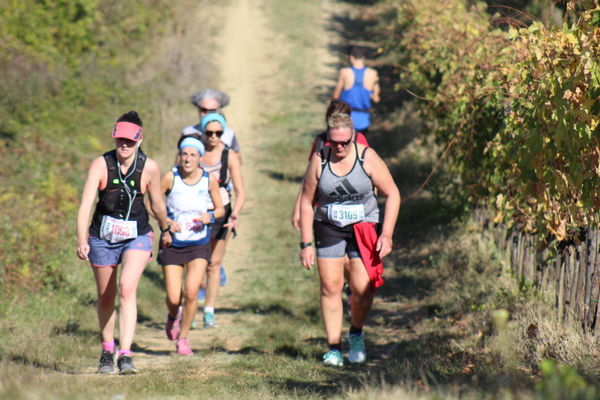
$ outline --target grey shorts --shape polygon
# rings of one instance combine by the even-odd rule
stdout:
[[[355,258],[360,258],[360,255],[358,247],[353,238],[348,240],[342,240],[336,244],[325,247],[317,247],[317,258],[341,258],[347,255],[350,259]]]
[[[356,242],[352,226],[341,228],[337,227],[325,222],[315,220],[313,224],[317,254],[317,258],[341,258],[347,255],[350,258],[360,258],[360,251]]]
[[[90,246],[90,250],[88,256],[91,264],[95,267],[103,267],[116,266],[122,262],[122,256],[126,251],[135,250],[148,252],[148,258],[152,257],[153,241],[154,235],[152,231],[132,239],[117,243],[113,243],[95,236],[90,236],[88,242]]]

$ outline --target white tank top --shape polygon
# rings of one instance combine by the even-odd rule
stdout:
[[[167,197],[167,213],[170,218],[179,223],[181,227],[181,232],[174,233],[173,238],[173,247],[186,247],[192,245],[198,245],[208,243],[210,236],[208,230],[210,225],[205,225],[198,220],[201,213],[207,212],[210,201],[209,182],[209,176],[207,172],[202,169],[202,176],[195,184],[191,185],[186,184],[181,177],[177,167],[172,168],[174,176],[173,185]]]

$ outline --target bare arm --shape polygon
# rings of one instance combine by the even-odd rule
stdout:
[[[380,88],[378,72],[375,70],[373,70],[374,74],[374,80],[372,92],[371,96],[371,100],[375,103],[379,103],[380,99]]]
[[[148,158],[142,174],[147,174],[147,182],[146,191],[149,197],[150,203],[150,208],[152,213],[157,220],[161,231],[167,229],[169,222],[167,217],[166,208],[161,187],[160,171],[156,162]],[[168,246],[171,244],[172,240],[169,232],[161,233],[161,245]],[[175,226],[171,228],[175,230]]]
[[[160,184],[160,189],[162,194],[165,195],[169,191],[173,184],[174,178],[173,172],[169,170],[165,173],[161,179]],[[149,214],[156,219],[156,216],[150,205],[149,195],[143,198]]]
[[[102,181],[106,174],[106,163],[103,157],[98,157],[92,161],[84,187],[81,199],[80,206],[78,210],[76,223],[77,227],[77,255],[82,260],[88,260],[89,249],[88,238],[88,226],[92,208],[98,190]]]
[[[302,184],[301,184],[294,206],[292,214],[292,220],[291,218],[292,225],[296,230],[300,231],[300,202],[302,194]]]
[[[314,214],[313,201],[317,186],[320,169],[320,158],[318,154],[314,153],[308,166],[304,177],[300,199],[300,216],[301,242],[308,243],[313,243],[313,224]],[[300,258],[303,266],[308,269],[311,269],[315,259],[315,249],[311,246],[301,250]]]
[[[378,156],[374,150],[369,149],[365,156],[365,170],[371,177],[374,185],[382,195],[386,196],[384,221],[383,221],[381,234],[377,243],[377,250],[382,258],[389,254],[392,248],[392,241],[393,233],[399,212],[401,200],[399,191],[384,161]]]
[[[245,200],[245,191],[241,169],[241,164],[239,154],[234,152],[230,152],[228,159],[229,171],[234,188],[235,202],[233,209],[228,222],[225,226],[226,226],[232,229],[237,227],[237,219],[240,212],[243,207]]]
[[[338,76],[338,80],[335,88],[332,95],[332,99],[335,100],[339,99],[340,96],[344,87],[345,80],[344,77],[344,69],[340,69]]]

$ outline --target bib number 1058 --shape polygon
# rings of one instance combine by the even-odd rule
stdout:
[[[100,237],[112,243],[116,243],[135,238],[138,236],[137,229],[137,222],[118,219],[105,215],[103,215],[100,231]]]

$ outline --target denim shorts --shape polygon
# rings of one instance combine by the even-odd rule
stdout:
[[[111,243],[108,241],[91,235],[88,242],[90,246],[90,251],[88,255],[91,264],[96,267],[103,267],[116,266],[122,262],[122,256],[126,251],[133,250],[147,251],[149,258],[152,256],[153,242],[154,236],[153,232],[150,232],[132,239],[117,243]]]

